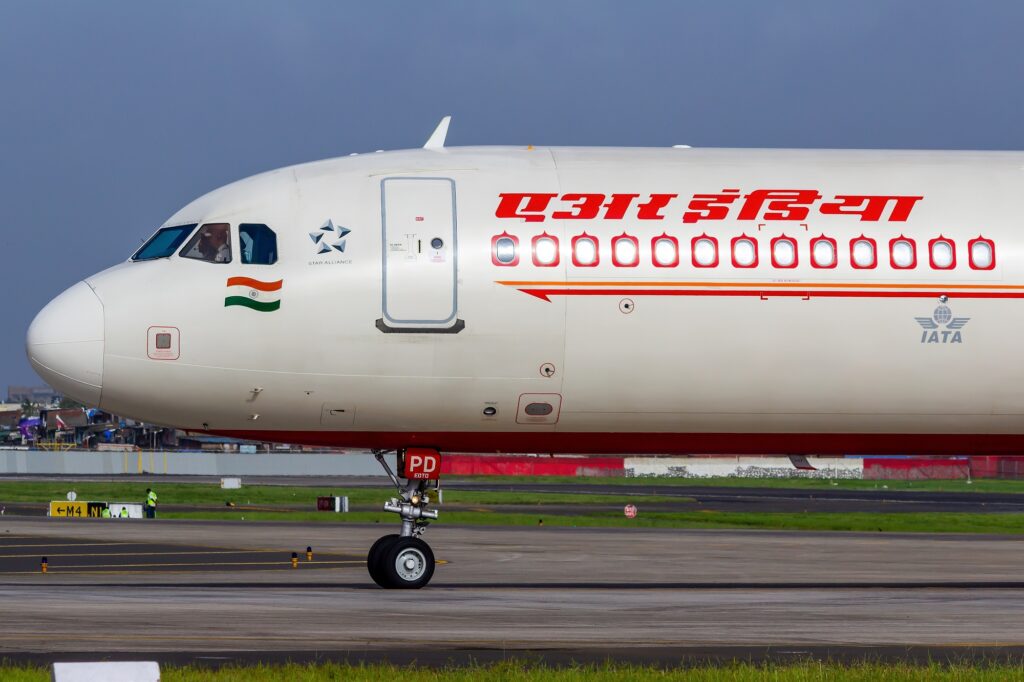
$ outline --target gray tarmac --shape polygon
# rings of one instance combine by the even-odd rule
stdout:
[[[442,663],[524,657],[554,662],[614,659],[665,663],[705,660],[821,658],[940,659],[1024,658],[1024,537],[701,530],[526,528],[474,528],[435,524],[426,535],[441,562],[430,587],[420,591],[383,591],[372,585],[362,561],[372,540],[395,529],[385,525],[17,518],[0,517],[0,658],[38,661],[149,657],[165,662],[332,660]],[[48,574],[38,572],[41,556],[48,557]],[[291,568],[291,552],[301,555],[298,569]],[[314,561],[305,561],[305,547],[314,548]]]

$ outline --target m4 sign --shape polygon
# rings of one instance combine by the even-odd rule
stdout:
[[[403,475],[406,479],[420,479],[435,480],[439,479],[441,466],[441,456],[439,452],[433,449],[425,448],[410,448],[405,451]]]

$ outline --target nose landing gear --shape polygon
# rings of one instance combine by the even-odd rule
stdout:
[[[388,465],[382,451],[375,451],[374,455],[396,487],[399,495],[384,504],[384,510],[396,513],[401,517],[402,526],[400,534],[391,534],[378,539],[367,553],[367,567],[371,578],[384,589],[418,589],[428,584],[434,572],[435,558],[430,546],[419,537],[425,530],[430,521],[438,519],[438,512],[426,508],[430,501],[428,492],[432,482],[436,489],[440,465],[440,456],[435,450],[398,451],[398,466],[405,478],[404,486]]]

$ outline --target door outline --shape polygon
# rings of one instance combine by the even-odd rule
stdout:
[[[381,212],[382,220],[381,227],[382,299],[382,317],[376,321],[377,328],[385,333],[457,333],[465,327],[464,321],[456,319],[458,308],[458,229],[456,185],[452,178],[434,176],[426,177],[395,176],[382,179],[380,184],[381,192]],[[452,237],[451,254],[452,286],[452,305],[450,315],[444,319],[400,319],[392,317],[388,311],[388,268],[386,184],[389,181],[445,181],[449,183],[451,192],[451,225]],[[455,320],[454,324],[446,327],[418,326],[392,326],[388,324],[403,325],[443,325]]]

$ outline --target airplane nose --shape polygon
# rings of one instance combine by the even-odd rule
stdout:
[[[26,338],[26,350],[31,364],[37,373],[52,387],[63,394],[92,407],[99,405],[102,382],[104,343],[104,314],[101,301],[87,283],[79,282],[56,297],[39,312],[29,327]]]

